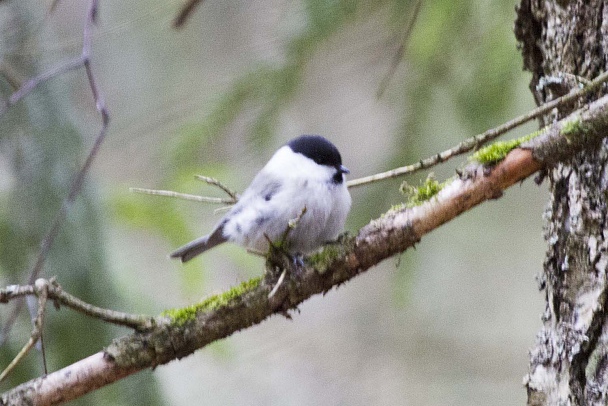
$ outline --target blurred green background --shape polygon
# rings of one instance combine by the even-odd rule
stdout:
[[[204,1],[181,31],[170,28],[182,2],[157,0],[124,2],[100,1],[99,25],[94,29],[93,68],[112,117],[108,137],[47,261],[44,275],[56,277],[65,289],[95,304],[134,313],[158,314],[164,309],[189,304],[263,272],[263,261],[234,246],[221,246],[185,266],[166,259],[170,250],[208,231],[218,219],[214,206],[130,193],[131,186],[217,196],[217,191],[192,178],[196,173],[212,176],[241,191],[279,145],[303,133],[324,134],[339,147],[352,179],[410,163],[448,148],[462,140],[534,107],[512,31],[515,2],[463,1],[424,2],[403,58],[382,97],[376,95],[392,64],[415,6],[413,1],[310,0],[306,1]],[[543,262],[542,215],[548,192],[529,180],[507,192],[502,199],[484,204],[424,237],[416,249],[385,262],[329,294],[306,301],[291,321],[278,316],[181,360],[128,378],[72,404],[127,405],[230,405],[253,404],[300,405],[419,405],[522,404],[526,399],[522,381],[544,303],[534,280]],[[0,285],[25,282],[39,245],[101,125],[82,68],[48,81],[0,118]],[[5,99],[12,91],[10,80],[23,80],[79,54],[86,1],[61,0],[50,14],[51,1],[5,0],[0,3],[0,92]],[[49,306],[45,335],[48,364],[53,371],[103,348],[113,336],[129,333],[63,309],[59,313]],[[397,192],[402,179],[352,190],[353,208],[346,227],[352,233],[404,198]],[[0,352],[0,362],[6,366],[30,334],[29,315],[25,309]],[[33,352],[1,387],[2,391],[41,374],[40,353]],[[433,170],[441,181],[467,161],[463,157]],[[508,135],[513,138],[535,129],[533,123]],[[427,175],[421,172],[405,180],[415,185]],[[4,307],[0,321],[5,322],[10,308]]]

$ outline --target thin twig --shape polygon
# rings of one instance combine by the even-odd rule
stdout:
[[[195,178],[203,181],[210,185],[218,187],[232,198],[232,203],[236,203],[237,202],[239,197],[237,192],[234,191],[229,188],[218,180],[214,178],[206,176],[200,175],[195,175]]]
[[[18,286],[12,285],[0,290],[0,303],[7,303],[13,299],[21,299],[25,296],[34,295],[38,296],[38,308],[32,332],[28,341],[11,362],[0,375],[0,383],[35,345],[37,341],[42,339],[42,330],[45,306],[48,299],[54,300],[56,305],[62,304],[66,306],[91,317],[115,324],[132,328],[140,331],[152,328],[156,323],[152,317],[141,315],[135,315],[101,308],[90,304],[64,291],[52,278],[50,282],[39,277],[33,285]],[[44,367],[46,375],[46,359]]]
[[[599,75],[584,88],[574,91],[536,108],[525,114],[511,120],[499,126],[467,139],[456,146],[413,164],[377,174],[356,179],[347,182],[347,186],[351,188],[360,186],[413,173],[420,170],[427,169],[444,162],[454,157],[468,152],[527,122],[544,114],[559,106],[563,105],[586,95],[597,89],[601,85],[608,80],[608,71]]]
[[[433,167],[454,157],[466,153],[535,118],[547,113],[551,110],[590,93],[608,80],[608,72],[604,72],[584,87],[538,107],[525,114],[508,121],[501,125],[469,138],[449,149],[413,164],[372,175],[351,180],[347,182],[347,187],[352,188],[384,180],[402,176]],[[203,176],[196,177],[208,183],[219,187],[231,196],[239,197],[235,193],[215,179]],[[156,194],[174,197],[182,197],[176,192],[157,191],[163,193],[155,193],[151,190],[149,194]],[[191,200],[206,201],[213,198],[204,198],[197,196]],[[218,202],[209,200],[212,204]]]
[[[49,12],[52,13],[56,8],[58,6],[59,0],[53,0],[49,8]]]
[[[70,71],[82,67],[84,62],[82,56],[68,61],[67,61],[62,64],[52,68],[45,72],[25,82],[14,92],[9,97],[9,98],[0,105],[0,116],[4,115],[8,109],[14,105],[30,93],[34,89],[41,84],[59,75]]]
[[[208,203],[217,204],[232,204],[236,202],[233,199],[229,198],[220,198],[203,196],[181,193],[173,191],[167,190],[159,190],[140,188],[130,188],[130,192],[160,196],[166,197],[179,198],[185,200]]]
[[[6,377],[34,346],[41,337],[46,303],[48,298],[48,289],[49,285],[48,281],[41,279],[36,281],[35,286],[32,286],[34,292],[38,297],[38,308],[36,317],[33,321],[33,329],[28,341],[21,350],[0,374],[0,382],[2,382]],[[46,361],[45,359],[45,375],[46,373]]]
[[[304,215],[307,211],[307,207],[305,206],[304,206],[295,218],[289,220],[285,231],[282,237],[282,242],[286,241],[288,235],[292,230],[296,228],[299,222]]]
[[[80,57],[52,69],[28,81],[19,89],[11,95],[6,103],[0,109],[0,115],[8,108],[24,97],[38,85],[54,77],[80,67],[84,66],[95,105],[102,118],[102,126],[82,166],[72,182],[67,196],[63,202],[48,232],[42,240],[38,255],[30,273],[28,283],[33,284],[40,274],[45,261],[66,216],[80,192],[87,174],[106,136],[109,120],[109,114],[99,90],[91,66],[92,28],[96,21],[98,6],[98,0],[91,0],[88,9],[83,29],[83,43]],[[4,342],[16,319],[23,305],[22,301],[18,301],[3,328],[0,337],[0,345]]]
[[[376,182],[402,176],[433,167],[454,157],[471,151],[521,125],[550,111],[555,108],[591,93],[608,80],[608,71],[598,76],[584,87],[538,107],[497,127],[493,128],[469,138],[449,149],[422,160],[416,163],[394,169],[384,172],[351,180],[347,182],[347,187],[352,188]],[[212,178],[201,176],[196,177],[221,188],[229,194],[234,193],[216,180]]]
[[[414,7],[413,13],[401,40],[400,45],[392,60],[388,71],[380,83],[377,93],[377,98],[382,97],[390,81],[394,75],[405,54],[406,48],[417,20],[422,4],[422,0],[418,0]]]
[[[141,188],[129,188],[131,192],[182,199],[187,200],[207,203],[232,205],[236,203],[239,197],[237,192],[233,191],[217,179],[208,176],[196,175],[195,178],[205,182],[210,185],[218,187],[220,189],[230,197],[228,198],[223,198],[203,196],[188,194],[167,190],[160,190]]]
[[[276,293],[283,282],[286,275],[287,270],[285,269],[284,268],[278,279],[276,283],[271,291],[268,295],[268,299],[271,299]]]
[[[103,99],[97,86],[95,78],[91,69],[90,61],[92,36],[91,37],[92,25],[96,22],[97,6],[97,0],[91,0],[83,30],[83,43],[81,60],[87,74],[89,85],[96,107],[102,118],[102,126],[83,164],[72,183],[68,195],[64,201],[48,233],[45,237],[41,245],[41,249],[38,256],[29,278],[29,284],[33,284],[40,274],[42,267],[61,225],[73,203],[80,192],[86,176],[105,138],[109,121],[109,115]]]
[[[15,91],[19,89],[23,85],[24,80],[19,72],[10,64],[5,60],[0,61],[0,74],[4,77],[11,88]]]
[[[48,299],[91,317],[96,318],[111,323],[139,330],[145,330],[155,326],[155,319],[149,316],[130,314],[98,307],[90,304],[64,291],[61,286],[52,279],[48,281],[39,278],[34,285],[12,285],[0,290],[0,303],[7,303],[12,300],[34,295],[40,295],[40,290],[36,287],[43,284],[47,285],[45,292],[46,292]]]
[[[175,19],[173,24],[174,28],[181,28],[196,6],[203,2],[203,0],[189,0],[181,9],[178,15]]]

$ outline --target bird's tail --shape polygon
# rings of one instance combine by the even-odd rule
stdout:
[[[222,234],[221,230],[216,230],[216,232],[206,236],[204,236],[192,241],[180,248],[170,254],[170,258],[179,258],[183,264],[184,263],[192,259],[198,255],[226,241],[226,238]]]

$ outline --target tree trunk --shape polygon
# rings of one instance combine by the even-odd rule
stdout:
[[[546,219],[545,237],[548,244],[543,273],[539,277],[539,284],[546,297],[546,308],[542,318],[543,326],[530,353],[530,370],[525,379],[529,405],[577,405],[606,404],[608,397],[608,332],[605,313],[608,299],[606,279],[608,260],[608,231],[606,199],[608,191],[608,171],[605,167],[608,159],[608,147],[605,140],[598,149],[576,154],[571,161],[559,164],[546,172],[551,196],[545,215]],[[554,1],[522,0],[517,9],[515,32],[524,57],[524,68],[533,74],[530,87],[538,104],[542,104],[566,93],[586,79],[593,78],[606,69],[608,50],[608,8],[606,3],[598,0]],[[571,105],[544,117],[541,124],[545,125],[563,117],[579,105]]]

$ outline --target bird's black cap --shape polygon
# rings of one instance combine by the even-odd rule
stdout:
[[[300,153],[316,162],[317,164],[330,166],[338,168],[342,167],[342,163],[341,156],[337,148],[327,139],[319,135],[303,135],[292,140],[287,144],[293,152]]]

